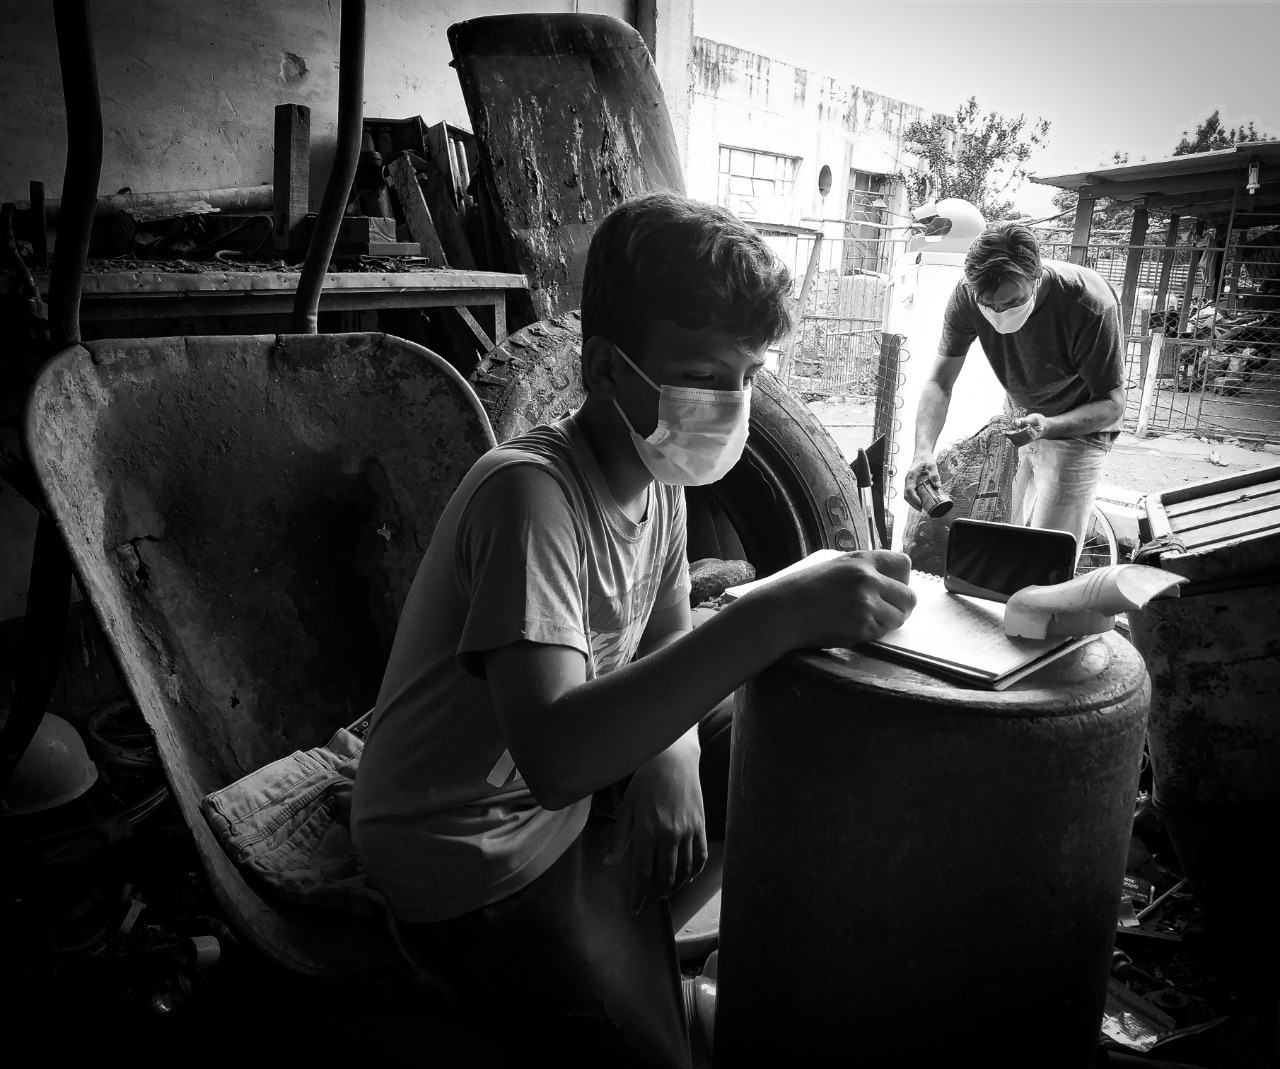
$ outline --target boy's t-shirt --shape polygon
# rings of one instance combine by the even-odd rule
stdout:
[[[1044,261],[1043,301],[1018,331],[1001,335],[981,313],[970,284],[962,280],[955,288],[945,310],[939,352],[944,357],[964,357],[975,338],[980,341],[992,370],[1013,404],[1024,412],[1038,412],[1047,416],[1060,415],[1125,385],[1124,358],[1118,303],[1110,284],[1098,273],[1086,267],[1055,261]],[[1120,430],[1120,419],[1104,431]]]
[[[552,813],[538,806],[507,751],[483,674],[483,653],[521,640],[576,648],[586,657],[588,679],[630,662],[652,612],[673,606],[690,595],[682,488],[652,483],[644,520],[635,523],[618,508],[581,430],[569,418],[513,439],[485,454],[465,477],[441,516],[406,600],[357,774],[350,822],[359,859],[402,922],[445,920],[501,899],[535,880],[568,848],[585,824],[591,797]]]

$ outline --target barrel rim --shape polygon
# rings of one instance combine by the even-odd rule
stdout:
[[[855,650],[795,650],[767,670],[770,674],[785,664],[788,670],[806,679],[842,679],[876,693],[884,705],[909,705],[915,709],[928,708],[936,712],[971,713],[1010,718],[1033,718],[1048,715],[1070,715],[1123,705],[1143,690],[1149,694],[1150,685],[1145,663],[1136,648],[1113,632],[1097,636],[1102,642],[1089,644],[1071,656],[1079,657],[1099,645],[1107,651],[1106,663],[1064,687],[1027,687],[1018,682],[1004,690],[969,687],[887,661],[875,661],[897,674],[891,677],[861,669],[848,658],[870,661],[874,658]],[[1129,661],[1129,672],[1113,672],[1118,662]],[[1112,676],[1097,689],[1090,689],[1102,676]]]

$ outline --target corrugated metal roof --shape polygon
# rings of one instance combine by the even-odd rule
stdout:
[[[1078,191],[1082,196],[1143,203],[1152,207],[1207,215],[1224,214],[1233,208],[1248,213],[1269,212],[1280,208],[1280,140],[1243,143],[1230,148],[1056,176],[1034,176],[1032,182]],[[1259,187],[1253,195],[1246,191],[1247,171],[1253,158],[1260,160]]]
[[[1211,171],[1226,171],[1248,166],[1250,156],[1257,155],[1265,161],[1269,159],[1280,160],[1280,140],[1247,143],[1224,149],[1167,157],[1159,160],[1093,169],[1083,172],[1054,176],[1032,176],[1031,181],[1061,188],[1074,189],[1100,181],[1126,183],[1145,183],[1147,180],[1196,174]]]

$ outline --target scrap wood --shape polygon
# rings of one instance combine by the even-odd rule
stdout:
[[[449,263],[419,181],[418,171],[414,165],[412,152],[404,152],[393,159],[387,170],[391,187],[399,203],[412,239],[421,245],[423,255],[431,266],[445,267]]]

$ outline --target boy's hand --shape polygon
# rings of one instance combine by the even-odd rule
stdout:
[[[631,908],[637,913],[645,904],[668,896],[701,871],[707,859],[703,804],[699,775],[699,749],[696,742],[684,737],[636,770],[625,792],[604,864],[617,865],[630,847],[632,858]]]
[[[875,639],[901,626],[916,605],[916,595],[907,585],[910,573],[910,558],[903,553],[881,550],[850,552],[838,558],[801,571],[762,588],[743,598],[776,599],[769,626],[788,628],[793,648],[848,647]]]

